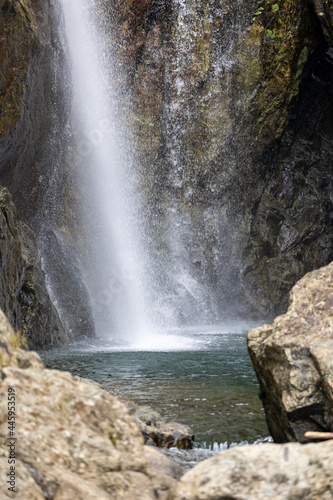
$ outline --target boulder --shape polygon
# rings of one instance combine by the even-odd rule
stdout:
[[[88,384],[64,372],[45,369],[36,353],[21,351],[17,338],[4,315],[0,310],[0,357],[1,363],[0,444],[0,468],[2,472],[0,482],[3,498],[19,498],[23,500],[53,498],[58,500],[77,499],[149,500],[166,499],[169,491],[181,474],[181,470],[165,457],[160,457],[156,450],[148,450],[137,425],[124,405],[96,384]],[[9,434],[7,398],[9,391],[15,394],[17,409],[14,431],[15,443],[15,461],[16,487],[14,494],[7,489],[8,456],[9,450],[7,446]]]
[[[297,443],[289,443],[285,445],[270,444],[236,447],[222,452],[215,456],[204,461],[185,474],[172,491],[169,500],[265,500],[269,499],[280,500],[331,500],[333,496],[333,440],[324,443],[301,445]]]
[[[272,325],[264,325],[249,332],[248,337],[248,347],[252,362],[260,384],[260,397],[263,403],[270,432],[276,442],[296,441],[305,442],[304,433],[308,431],[333,431],[333,263],[327,266],[307,274],[295,285],[290,294],[290,305],[287,313],[276,318]]]
[[[193,430],[187,425],[174,422],[166,422],[160,414],[152,409],[150,406],[139,406],[132,402],[127,402],[126,404],[129,409],[131,415],[135,418],[137,423],[146,443],[154,445],[158,447],[165,447],[167,448],[176,447],[180,449],[189,449],[193,447],[194,437]]]

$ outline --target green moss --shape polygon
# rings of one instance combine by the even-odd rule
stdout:
[[[256,25],[261,25],[264,35],[261,42],[261,52],[260,57],[263,75],[257,91],[253,105],[254,113],[257,117],[258,133],[262,141],[269,141],[280,136],[289,114],[291,102],[290,95],[296,96],[298,92],[298,87],[309,53],[309,47],[316,44],[315,39],[311,37],[311,30],[304,27],[311,25],[310,16],[307,8],[301,0],[283,0],[277,3],[272,0],[265,0],[260,17],[256,17]]]

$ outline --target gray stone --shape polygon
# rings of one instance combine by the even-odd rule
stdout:
[[[185,474],[181,480],[171,492],[170,500],[297,500],[331,500],[333,496],[333,440],[325,443],[301,445],[294,443],[283,445],[271,444],[236,447],[222,452],[215,456],[204,461]]]
[[[290,441],[306,441],[303,434],[307,431],[333,431],[333,425],[333,301],[333,264],[308,274],[295,285],[290,294],[290,305],[287,314],[276,318],[272,325],[265,325],[248,332],[248,348],[260,385],[260,396],[263,402],[269,429],[275,441],[279,442]]]
[[[168,448],[176,446],[180,449],[189,449],[193,447],[194,439],[194,434],[192,429],[187,425],[174,422],[166,422],[161,415],[149,406],[141,406],[131,402],[126,403],[131,415],[135,418],[146,443],[151,445],[153,444],[158,447],[164,447]]]

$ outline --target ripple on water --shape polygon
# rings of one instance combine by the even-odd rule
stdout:
[[[228,333],[217,328],[208,331],[201,328],[196,330],[187,330],[164,337],[162,343],[160,338],[145,351],[144,344],[130,344],[120,341],[90,340],[74,344],[68,349],[60,349],[41,354],[45,363],[50,368],[66,370],[82,377],[90,378],[104,385],[107,390],[121,399],[130,399],[139,404],[149,405],[159,412],[169,421],[174,420],[191,426],[195,433],[197,446],[192,450],[180,450],[164,451],[172,454],[174,460],[182,462],[183,466],[190,467],[199,461],[235,444],[259,443],[268,436],[263,410],[258,395],[258,383],[247,353],[245,332]]]

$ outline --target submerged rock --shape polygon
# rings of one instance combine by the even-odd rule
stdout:
[[[132,402],[125,403],[129,409],[131,415],[135,418],[146,443],[149,444],[153,444],[158,447],[165,447],[167,448],[176,447],[180,449],[189,449],[193,447],[194,437],[193,430],[187,425],[174,422],[166,422],[160,414],[152,409],[150,406],[139,406]]]
[[[333,441],[323,443],[303,445],[291,443],[284,445],[267,444],[236,447],[222,452],[215,456],[204,461],[185,474],[181,480],[171,492],[170,500],[293,500],[297,499],[308,500],[331,500],[333,496],[332,478],[333,474]]]
[[[272,325],[264,325],[249,332],[248,337],[248,348],[260,385],[260,396],[264,405],[268,427],[275,441],[279,442],[290,441],[306,441],[303,434],[307,431],[333,431],[333,262],[330,265],[308,274],[295,285],[290,294],[290,305],[287,314],[276,318]]]
[[[169,490],[182,472],[165,457],[160,457],[156,450],[147,449],[135,420],[130,416],[125,406],[96,384],[88,384],[72,377],[69,373],[45,369],[36,353],[22,351],[16,344],[17,339],[4,315],[0,310],[1,397],[0,414],[0,428],[1,444],[0,448],[1,490],[4,498],[19,498],[23,500],[53,498],[59,500],[74,499],[153,500],[166,500]],[[15,451],[16,487],[14,495],[7,490],[6,477],[8,466],[8,418],[7,397],[9,388],[14,388],[17,406],[15,436],[17,445]]]
[[[7,189],[0,186],[0,230],[1,234],[0,247],[1,262],[0,275],[0,306],[7,315],[13,328],[19,330],[31,348],[40,349],[64,345],[68,341],[57,312],[51,301],[46,287],[44,274],[41,265],[41,261],[34,235],[28,227],[17,219],[15,206]]]

